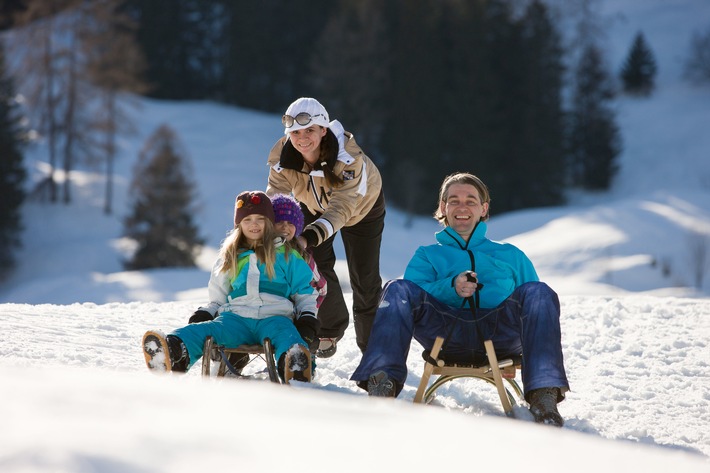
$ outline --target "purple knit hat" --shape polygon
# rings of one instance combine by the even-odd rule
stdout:
[[[271,199],[274,211],[274,222],[278,223],[282,221],[287,221],[295,226],[295,235],[297,236],[301,234],[304,226],[304,216],[299,204],[298,201],[289,195],[283,194],[279,194],[272,197]]]

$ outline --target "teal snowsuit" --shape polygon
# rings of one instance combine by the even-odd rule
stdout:
[[[292,345],[298,344],[308,348],[299,334],[293,323],[294,318],[317,316],[316,302],[318,293],[310,284],[314,274],[304,259],[294,249],[286,256],[285,248],[281,243],[277,243],[274,279],[269,280],[264,263],[259,262],[253,250],[245,251],[238,256],[236,276],[230,278],[219,270],[223,261],[216,261],[208,286],[210,303],[201,309],[218,316],[212,321],[190,324],[170,333],[182,340],[188,352],[191,366],[202,357],[204,340],[211,335],[216,344],[231,348],[244,344],[261,344],[266,337],[271,339],[277,361]]]

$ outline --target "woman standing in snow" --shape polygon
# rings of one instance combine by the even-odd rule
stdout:
[[[345,251],[353,294],[353,312],[357,343],[361,351],[365,351],[381,291],[380,250],[385,214],[385,202],[380,174],[374,163],[364,154],[351,133],[345,131],[337,119],[331,122],[327,111],[316,99],[303,97],[292,103],[282,118],[285,136],[277,141],[268,157],[269,170],[267,194],[292,194],[300,203],[305,215],[305,228],[297,238],[299,243],[312,251],[317,267],[327,282],[328,292],[318,312],[321,324],[318,356],[325,358],[333,355],[336,350],[336,343],[343,335],[348,325],[349,315],[334,267],[336,260],[333,244],[335,234],[340,231]]]
[[[210,335],[218,345],[232,348],[244,344],[262,344],[265,338],[271,338],[281,378],[286,382],[291,378],[302,381],[311,381],[310,351],[295,326],[309,321],[317,325],[317,291],[310,285],[314,273],[295,248],[274,230],[274,212],[271,200],[261,191],[248,191],[240,193],[235,202],[234,229],[223,243],[208,284],[210,303],[199,309],[217,317],[213,320],[191,324],[173,331],[166,336],[159,331],[147,331],[143,338],[144,355],[149,369],[167,371],[187,371],[203,354],[204,341]]]

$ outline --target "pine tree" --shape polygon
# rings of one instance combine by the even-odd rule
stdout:
[[[601,51],[592,45],[585,48],[576,72],[576,82],[570,119],[568,146],[570,181],[572,185],[591,190],[601,190],[608,189],[618,169],[617,158],[621,151],[621,137],[611,105],[614,95],[609,75],[603,66]]]
[[[202,43],[215,34],[223,33],[219,23],[213,18],[205,18],[204,9],[220,12],[219,2],[201,2],[197,0],[124,0],[123,9],[137,24],[136,40],[146,61],[146,66],[144,80],[151,85],[148,96],[164,99],[185,99],[204,98],[203,88],[205,71],[212,71],[216,69],[216,64],[204,64],[201,56],[220,48]]]
[[[456,167],[470,170],[484,179],[495,196],[494,211],[498,213],[525,207],[522,201],[528,193],[525,188],[531,181],[524,177],[524,167],[531,161],[522,144],[521,135],[525,128],[523,111],[528,105],[527,77],[524,64],[527,60],[522,28],[516,21],[509,2],[502,0],[480,2],[482,10],[478,12],[481,32],[476,34],[477,44],[471,47],[481,48],[479,65],[470,64],[463,70],[468,74],[470,91],[466,92],[472,105],[462,110],[470,113],[469,127],[470,135],[462,130],[455,139],[463,146],[473,146],[472,151],[455,154],[460,164]],[[470,54],[465,42],[459,43],[456,53],[463,56]],[[463,92],[466,86],[464,82],[455,92]],[[466,123],[466,117],[461,117],[461,123]]]
[[[13,82],[6,71],[4,45],[0,40],[0,213],[0,281],[14,267],[16,262],[13,251],[21,245],[19,236],[22,229],[20,209],[25,197],[23,185],[25,177],[21,147],[23,142],[22,131],[20,127]]]
[[[381,164],[382,154],[378,147],[389,109],[387,99],[391,91],[391,39],[388,34],[387,11],[393,0],[341,0],[338,7],[323,28],[323,36],[329,38],[314,45],[310,68],[311,81],[318,92],[317,97],[327,108],[331,117],[339,119],[348,129],[356,133],[357,142],[377,164]],[[362,77],[369,78],[363,82]]]
[[[623,90],[627,93],[634,95],[645,96],[649,96],[653,90],[657,68],[655,58],[642,33],[640,31],[636,36],[622,68],[620,76],[623,82]]]
[[[443,38],[438,29],[444,5],[423,0],[400,0],[398,4],[397,23],[392,34],[391,82],[394,86],[387,98],[388,112],[384,126],[381,147],[388,158],[382,169],[386,186],[390,185],[397,191],[387,194],[396,205],[410,213],[422,214],[431,212],[431,202],[436,200],[436,183],[449,171],[448,154],[442,147],[442,137],[437,133],[446,115],[441,105],[440,93],[446,91],[443,72],[445,68],[444,55],[436,54]]]
[[[267,1],[233,0],[225,3],[225,52],[222,63],[215,65],[224,75],[223,89],[228,103],[271,112],[282,113],[292,101],[301,96],[320,97],[309,70],[313,53],[318,43],[333,40],[324,33],[330,13],[338,3],[331,0],[310,0],[306,9],[302,3],[285,0]]]
[[[684,72],[684,77],[691,82],[697,84],[706,84],[710,83],[710,26],[706,30],[693,32],[689,49],[689,53],[685,63]]]
[[[562,104],[563,75],[564,71],[561,38],[550,18],[547,8],[542,1],[532,0],[519,20],[522,33],[520,70],[522,74],[517,82],[522,92],[510,114],[512,120],[514,116],[518,126],[512,133],[510,141],[517,160],[515,164],[508,172],[512,190],[508,197],[510,209],[557,205],[563,203],[565,167],[564,136],[564,114]]]
[[[132,214],[124,221],[124,235],[137,241],[137,249],[131,261],[125,263],[126,269],[138,269],[172,267],[195,267],[196,250],[205,242],[198,235],[198,230],[192,219],[196,191],[194,183],[188,178],[191,174],[189,162],[174,131],[163,125],[150,137],[141,153],[133,174],[131,187],[132,199]]]
[[[0,31],[12,28],[14,25],[14,16],[23,11],[27,8],[25,0],[3,0],[0,4]]]

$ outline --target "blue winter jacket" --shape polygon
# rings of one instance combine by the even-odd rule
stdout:
[[[210,304],[199,308],[213,315],[231,312],[243,317],[259,319],[274,316],[284,316],[297,319],[304,315],[317,317],[316,303],[318,294],[311,284],[313,273],[303,257],[292,249],[286,259],[285,248],[282,244],[277,244],[274,269],[275,273],[273,280],[269,280],[264,264],[259,262],[254,251],[248,250],[238,255],[237,274],[230,278],[220,270],[223,261],[219,258],[214,265],[208,286]]]
[[[448,227],[436,234],[437,244],[419,247],[410,261],[404,273],[404,279],[414,282],[440,301],[454,307],[460,307],[464,300],[455,293],[454,280],[462,271],[474,270],[483,287],[480,292],[480,308],[494,308],[506,299],[515,288],[527,282],[540,280],[530,260],[521,250],[510,244],[491,241],[486,236],[487,226],[485,222],[479,222],[467,244],[452,228]],[[474,255],[472,261],[469,251]]]

